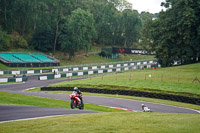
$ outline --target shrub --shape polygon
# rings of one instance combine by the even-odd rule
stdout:
[[[1,26],[0,29],[0,51],[6,51],[10,49],[11,48],[10,39],[10,35],[9,35],[5,32],[1,30]]]
[[[99,56],[105,57],[106,56],[106,52],[105,51],[101,51],[99,54]]]
[[[16,48],[27,48],[28,46],[28,44],[26,40],[16,32],[13,32],[11,38],[12,46]]]
[[[111,53],[105,51],[101,51],[99,54],[99,56],[110,58],[112,57]]]

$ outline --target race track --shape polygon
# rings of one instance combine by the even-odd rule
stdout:
[[[77,114],[92,113],[96,113],[96,111],[77,110],[66,109],[62,108],[54,108],[38,107],[26,106],[8,105],[0,105],[0,123],[11,121],[23,120],[28,119],[38,118],[54,116],[67,115]]]
[[[199,114],[199,112],[195,110],[183,108],[172,106],[154,103],[141,101],[124,99],[118,98],[105,97],[89,96],[84,96],[84,103],[94,104],[99,105],[111,107],[122,108],[126,109],[131,110],[134,112],[140,112],[142,111],[141,106],[141,104],[144,104],[148,106],[153,112],[172,113],[184,113]],[[4,105],[0,106],[0,122],[28,118],[41,117],[59,115],[75,114],[82,113],[94,113],[94,111],[76,110],[66,109],[44,108],[40,107],[14,106],[7,106]],[[40,92],[30,92],[24,91],[27,89],[44,86],[64,81],[66,81],[69,79],[56,79],[52,80],[40,81],[37,80],[37,76],[31,76],[27,82],[26,83],[10,84],[1,84],[0,87],[0,91],[4,92],[8,92],[22,94],[35,96],[64,100],[69,100],[69,95],[63,94],[48,93]],[[38,111],[31,111],[32,109],[35,110],[35,109]],[[20,113],[20,115],[17,114]]]

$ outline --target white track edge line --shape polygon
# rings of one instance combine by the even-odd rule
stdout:
[[[19,119],[15,120],[1,121],[0,123],[14,122],[17,121],[32,120],[44,118],[48,118],[60,116],[65,116],[63,115],[52,115],[54,116],[50,116],[38,117],[31,118]],[[65,115],[67,115],[66,113]],[[71,113],[71,115],[72,115],[72,114]]]

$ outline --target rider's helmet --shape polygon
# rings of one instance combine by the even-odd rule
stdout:
[[[78,91],[78,88],[76,87],[74,87],[74,91]]]

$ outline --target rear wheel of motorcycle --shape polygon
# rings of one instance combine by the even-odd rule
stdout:
[[[84,108],[84,105],[83,102],[79,108],[81,110],[85,109]]]
[[[73,100],[71,100],[71,109],[74,109],[75,108],[75,104]]]

